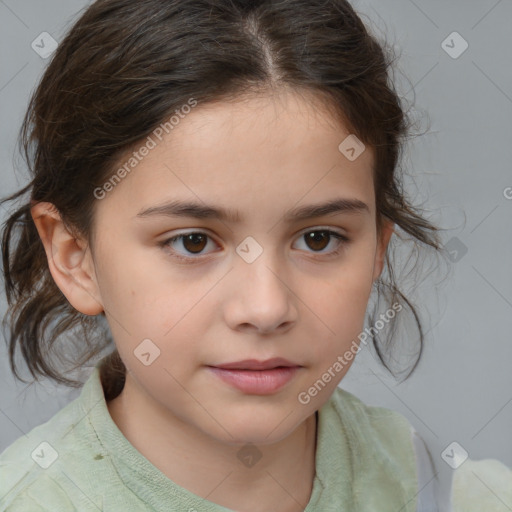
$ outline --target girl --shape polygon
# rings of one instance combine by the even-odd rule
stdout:
[[[1,456],[1,509],[12,511],[127,510],[283,512],[398,511],[437,510],[433,471],[426,448],[405,418],[388,409],[367,406],[338,386],[368,335],[362,328],[372,291],[386,304],[386,311],[369,315],[370,336],[383,363],[391,369],[392,352],[382,331],[410,316],[418,325],[420,342],[411,372],[421,355],[422,328],[413,306],[396,286],[389,249],[394,233],[408,235],[417,244],[441,252],[437,230],[404,197],[398,163],[409,121],[388,76],[392,52],[370,34],[348,2],[341,0],[216,0],[97,0],[83,13],[56,51],[30,103],[20,136],[33,180],[8,200],[30,196],[4,223],[2,249],[10,331],[9,360],[16,376],[15,354],[19,349],[31,373],[76,386],[69,373],[96,360],[79,397],[46,422],[12,444]],[[72,357],[72,368],[58,362]]]

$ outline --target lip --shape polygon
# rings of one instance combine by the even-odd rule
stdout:
[[[275,393],[284,387],[287,383],[291,381],[301,366],[282,358],[274,358],[264,361],[260,361],[252,359],[206,367],[224,382],[237,389],[247,394],[266,395]]]
[[[261,361],[254,359],[248,359],[240,361],[215,365],[210,366],[223,369],[250,370],[267,370],[279,367],[298,367],[299,365],[283,358],[279,357],[275,357],[267,360]]]

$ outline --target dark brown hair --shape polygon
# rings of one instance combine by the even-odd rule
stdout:
[[[28,185],[2,201],[13,201],[30,192],[30,197],[9,216],[2,230],[2,252],[6,294],[9,306],[7,317],[10,366],[18,379],[15,355],[18,346],[32,376],[43,375],[69,385],[80,386],[57,367],[56,361],[69,353],[75,370],[114,344],[105,325],[104,313],[91,318],[73,309],[50,275],[47,258],[30,213],[31,202],[47,201],[56,206],[69,229],[85,237],[92,247],[95,222],[95,189],[107,181],[120,158],[193,97],[200,104],[225,101],[286,87],[300,93],[313,93],[366,145],[375,149],[374,179],[378,227],[385,217],[394,222],[397,236],[408,236],[414,243],[440,251],[437,229],[407,201],[403,189],[400,158],[411,124],[389,74],[395,59],[394,50],[371,34],[346,0],[98,0],[88,7],[61,42],[31,98],[18,139],[32,179]],[[400,302],[411,312],[419,333],[414,369],[422,352],[424,334],[416,309],[397,287],[388,252],[385,271],[375,285],[378,296],[390,303]],[[112,397],[120,391],[125,368],[116,350],[103,360],[102,376],[111,388]],[[372,339],[379,358],[390,371],[391,340]],[[64,349],[56,350],[57,340],[65,334]],[[370,325],[376,308],[368,318]]]

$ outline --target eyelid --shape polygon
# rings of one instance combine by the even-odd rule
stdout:
[[[319,225],[313,225],[315,226],[308,227],[301,230],[297,233],[297,236],[300,236],[308,232],[313,231],[327,231],[336,233],[340,235],[348,238],[348,235],[345,234],[342,229],[338,227]]]

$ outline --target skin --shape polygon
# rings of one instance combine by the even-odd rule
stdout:
[[[295,512],[304,509],[310,498],[315,470],[316,412],[328,399],[349,368],[348,364],[306,405],[297,399],[348,349],[362,329],[372,283],[380,275],[393,224],[387,221],[378,237],[372,170],[374,154],[369,146],[355,161],[349,161],[337,147],[351,132],[311,98],[290,91],[195,107],[105,198],[96,202],[94,252],[83,238],[71,235],[50,203],[38,203],[31,213],[45,247],[52,277],[72,305],[87,316],[105,312],[115,343],[128,371],[124,391],[106,405],[114,421],[133,446],[174,482],[209,500],[234,510],[249,512]],[[222,381],[204,366],[252,358],[264,360],[279,355],[302,366],[293,379],[272,395],[245,394]],[[141,209],[163,203],[173,197],[237,209],[244,220],[238,224],[219,220],[172,217],[135,218]],[[368,212],[338,213],[287,224],[281,219],[292,208],[340,197],[361,200],[368,205]],[[198,255],[181,239],[164,248],[158,242],[192,231],[209,235]],[[249,235],[263,248],[263,253],[250,264],[240,257],[235,249]],[[328,229],[349,237],[337,257],[328,255],[341,246],[336,238],[327,236],[316,244],[308,244],[303,234]],[[146,367],[133,352],[147,337],[160,349],[160,356]],[[252,467],[246,467],[237,457],[238,450],[248,442],[255,444],[263,457]],[[176,254],[191,258],[190,264],[176,258]]]

